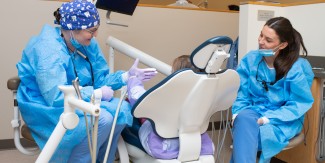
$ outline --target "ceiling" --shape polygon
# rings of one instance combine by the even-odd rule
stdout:
[[[193,5],[194,4],[197,5],[205,1],[209,2],[208,3],[208,9],[213,9],[228,10],[228,5],[232,5],[232,4],[236,5],[240,5],[241,2],[247,2],[247,0],[188,0],[191,1]],[[160,5],[168,5],[176,2],[176,0],[139,0],[140,5],[141,4]],[[313,1],[311,0],[265,0],[263,1],[272,2],[276,2],[284,4],[291,3],[300,2],[304,2]],[[256,0],[251,0],[254,1],[258,1]],[[202,6],[200,7],[203,7],[203,3]]]

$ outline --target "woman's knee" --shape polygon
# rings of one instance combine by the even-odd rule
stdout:
[[[98,127],[101,128],[107,128],[107,129],[111,128],[113,121],[113,117],[110,113],[103,109],[102,109],[100,113],[98,124]]]
[[[255,112],[257,111],[247,109],[242,111],[236,116],[235,122],[240,123],[249,123],[256,122],[256,124],[259,117],[260,117],[259,113]]]

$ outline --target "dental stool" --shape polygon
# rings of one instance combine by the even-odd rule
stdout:
[[[232,40],[227,37],[223,36],[213,38],[207,41],[194,50],[191,56],[191,60],[192,64],[205,73],[196,73],[189,69],[180,70],[170,75],[162,81],[144,93],[134,106],[132,112],[135,117],[140,118],[146,118],[151,122],[154,129],[158,135],[164,138],[179,138],[179,154],[177,159],[167,160],[157,159],[153,158],[136,146],[126,143],[126,148],[131,161],[135,163],[167,163],[194,162],[215,163],[213,155],[200,155],[201,145],[201,134],[207,131],[210,118],[216,112],[229,109],[236,97],[239,86],[239,76],[236,71],[230,69],[219,71],[224,62],[230,55],[224,51],[224,44],[231,44]]]
[[[296,136],[291,139],[290,138],[289,144],[282,150],[287,150],[295,147],[301,143],[305,140],[305,134],[302,132],[296,135]]]
[[[37,148],[28,148],[28,149],[24,147],[23,146],[20,141],[20,134],[27,140],[35,143],[35,142],[28,127],[24,124],[23,126],[21,123],[20,112],[18,107],[18,103],[16,97],[16,95],[20,81],[19,77],[12,77],[14,78],[10,78],[7,82],[7,88],[12,91],[14,100],[14,118],[11,122],[12,126],[14,129],[14,139],[15,147],[22,153],[28,155],[34,155],[39,153],[41,151]]]

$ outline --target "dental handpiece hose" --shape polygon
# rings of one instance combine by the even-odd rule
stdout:
[[[97,142],[98,130],[99,116],[95,116],[95,120],[94,122],[92,136],[93,149],[92,156],[93,154],[92,159],[93,157],[92,162],[92,163],[96,163],[97,147]],[[94,91],[94,92],[91,98],[91,101],[93,105],[100,107],[101,100],[102,96],[102,92],[100,91]]]
[[[75,89],[71,86],[59,86],[59,88],[64,94],[64,111],[61,115],[59,121],[56,126],[41,152],[36,161],[36,163],[40,163],[49,162],[55,151],[62,139],[67,130],[71,130],[75,128],[78,124],[79,122],[79,118],[77,114],[75,112],[75,108],[78,108],[83,111],[89,113],[94,116],[98,117],[100,113],[100,108],[97,106],[91,104],[82,100],[75,98],[76,93]]]
[[[93,151],[92,144],[91,144],[89,131],[88,120],[86,112],[84,112],[85,121],[86,125],[86,129],[88,141],[88,145],[91,157],[92,160],[96,160],[96,158],[93,158],[93,153],[92,155]],[[79,78],[77,76],[76,79],[72,81],[73,87],[74,87],[77,94],[79,100],[82,100],[82,98],[79,86],[80,86],[79,82]],[[95,152],[96,154],[96,151]]]
[[[108,158],[108,154],[110,150],[111,145],[113,137],[116,124],[116,123],[118,116],[121,105],[126,95],[126,91],[127,92],[125,88],[123,86],[121,94],[121,98],[120,99],[115,113],[113,122],[111,131],[110,132],[108,143],[104,159],[104,163],[106,163]]]
[[[93,150],[92,154],[93,156],[92,155],[93,160],[92,158],[92,163],[96,163],[96,157],[97,151],[96,153],[97,149],[97,141],[98,129],[98,125],[99,117],[97,116],[95,117],[94,128],[92,136],[93,140],[92,138],[93,144]]]

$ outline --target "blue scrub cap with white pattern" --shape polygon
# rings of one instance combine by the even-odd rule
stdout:
[[[90,2],[82,0],[76,0],[72,2],[63,3],[59,10],[59,13],[61,17],[60,22],[61,27],[66,30],[80,30],[90,28],[96,26],[100,24],[100,19],[99,14],[94,4]]]

